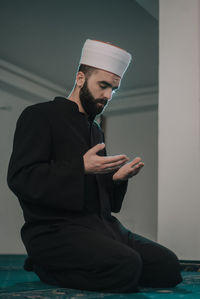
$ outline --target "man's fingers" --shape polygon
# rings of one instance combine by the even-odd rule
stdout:
[[[141,158],[140,157],[136,157],[136,158],[128,164],[132,167],[139,163],[140,161],[141,163]]]
[[[108,156],[100,157],[102,161],[102,163],[106,166],[112,163],[119,162],[120,165],[120,161],[122,163],[127,161],[130,159],[125,155],[116,155],[114,156]]]
[[[141,162],[138,164],[133,168],[131,169],[133,170],[129,171],[129,175],[133,176],[133,175],[137,174],[144,165],[145,164]]]
[[[144,163],[142,162],[140,162],[134,166],[133,169],[135,169],[140,168],[144,166]]]
[[[136,166],[132,168],[134,173],[135,170],[136,173],[140,171],[139,170],[144,166],[144,163],[140,162],[140,163],[136,165]]]
[[[108,156],[104,157],[98,157],[101,165],[101,173],[108,173],[113,171],[117,169],[117,170],[127,162],[129,158],[127,156],[123,155],[119,155],[116,157],[117,156],[112,157]],[[114,160],[118,159],[117,160],[116,162],[111,162],[111,163],[109,162]],[[105,159],[106,157],[106,161]]]
[[[104,167],[107,168],[111,168],[115,169],[120,167],[126,163],[128,161],[125,159],[121,160],[120,160],[116,162],[112,163],[108,163],[104,164]]]
[[[125,160],[127,161],[130,159],[125,155],[116,155],[114,156],[108,156],[98,157],[103,161],[101,162],[107,164],[117,162],[121,160]],[[98,144],[91,148],[88,152],[90,152],[92,154],[97,154],[99,151],[104,149],[105,148],[105,144],[103,143],[99,144]]]

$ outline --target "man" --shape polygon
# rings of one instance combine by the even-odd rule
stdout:
[[[14,140],[13,150],[8,171],[8,184],[12,191],[17,195],[24,214],[25,223],[21,231],[21,235],[28,254],[28,258],[25,264],[25,269],[36,273],[42,281],[62,287],[105,292],[136,292],[140,286],[151,287],[172,287],[181,282],[178,260],[174,253],[162,246],[141,237],[127,230],[111,213],[120,211],[128,180],[138,173],[144,165],[139,157],[129,162],[127,155],[106,156],[105,146],[102,131],[94,120],[96,115],[102,113],[112,94],[120,85],[121,79],[131,60],[131,55],[124,50],[108,43],[92,40],[87,40],[84,45],[79,69],[76,78],[76,83],[68,99],[58,97],[49,102],[33,105],[25,109],[18,120]]]

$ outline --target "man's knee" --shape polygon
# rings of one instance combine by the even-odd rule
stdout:
[[[163,268],[165,269],[161,270],[164,272],[163,277],[167,276],[166,277],[166,287],[174,287],[181,282],[182,282],[182,278],[180,272],[180,264],[178,259],[176,255],[171,251],[167,257],[166,260],[163,264]]]
[[[180,266],[179,261],[177,257],[173,252],[166,248],[162,247],[161,253],[159,254],[157,259],[154,259],[153,263],[148,264],[148,263],[144,265],[144,266],[141,278],[140,283],[141,286],[150,287],[174,287],[182,281],[182,278],[180,272]]]
[[[63,287],[94,291],[119,293],[132,292],[136,292],[138,287],[138,282],[141,274],[142,268],[142,260],[139,254],[134,252],[130,253],[129,251],[127,255],[124,251],[123,253],[117,256],[113,255],[113,256],[108,255],[106,259],[99,261],[97,265],[94,265],[94,271],[89,271],[88,269],[84,269],[76,271],[75,269],[69,271],[68,269],[62,269],[62,271],[47,271],[42,267],[34,265],[34,272],[39,276],[40,280],[46,283]]]
[[[124,273],[126,272],[139,273],[141,271],[142,267],[142,260],[139,254],[135,253],[131,254],[133,255],[125,256],[123,256],[118,259],[117,264],[123,269]]]
[[[138,282],[140,278],[142,270],[142,266],[143,266],[142,260],[139,254],[135,253],[131,254],[133,255],[123,256],[119,259],[117,263],[117,267],[115,272],[116,282],[116,292],[134,292],[136,291],[138,286]]]

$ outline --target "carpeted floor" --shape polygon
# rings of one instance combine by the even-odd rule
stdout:
[[[128,298],[139,299],[151,299],[149,298],[158,299],[200,299],[200,272],[194,271],[188,271],[188,266],[186,271],[182,271],[183,283],[179,284],[178,287],[169,289],[142,289],[140,293],[122,294],[113,294],[82,291],[54,287],[41,283],[36,275],[32,273],[24,271],[22,267],[24,262],[25,256],[23,255],[0,255],[0,298],[9,299],[16,298],[20,299],[23,298],[36,299],[43,298],[66,299],[70,298],[73,299],[80,298],[78,299],[105,298],[113,299],[120,298],[124,299]],[[190,267],[189,270],[193,270]]]

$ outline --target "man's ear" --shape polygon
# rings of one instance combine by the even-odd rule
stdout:
[[[79,71],[76,76],[76,83],[77,87],[82,88],[85,82],[86,78],[85,79],[85,74],[83,72]]]

